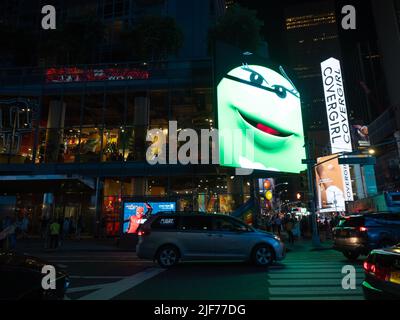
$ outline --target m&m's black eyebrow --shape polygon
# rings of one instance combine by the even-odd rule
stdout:
[[[264,79],[267,84],[269,84],[269,82],[260,74],[252,69],[247,65],[243,65],[242,69],[249,72],[253,73]]]
[[[298,98],[300,98],[299,93],[296,91],[290,90],[283,86],[279,85],[275,85],[271,87],[268,87],[257,84],[250,81],[245,80],[240,78],[229,75],[226,75],[224,78],[237,82],[238,82],[255,87],[259,89],[265,90],[271,92],[278,94],[280,93],[279,88],[282,88],[291,94]]]
[[[229,75],[226,75],[224,78],[234,81],[239,82],[243,84],[249,85],[255,87],[259,89],[262,89],[267,91],[276,93],[277,91],[277,90],[272,88],[263,86],[240,78]]]

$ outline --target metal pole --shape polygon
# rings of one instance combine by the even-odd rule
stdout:
[[[102,182],[100,177],[97,177],[96,181],[95,206],[95,228],[94,233],[95,237],[99,238],[102,234],[101,234],[103,230],[99,229],[103,226],[101,226],[102,214]]]
[[[308,180],[308,184],[310,204],[310,208],[312,223],[312,242],[315,247],[319,247],[321,246],[319,234],[318,229],[316,209],[315,202],[315,187],[314,189],[313,165],[309,162],[307,165]],[[311,158],[310,142],[306,142],[306,148],[307,160],[310,160]]]
[[[258,179],[256,179],[253,175],[252,179],[251,188],[251,192],[252,196],[254,199],[254,208],[253,217],[254,227],[257,228],[259,227],[258,223],[258,219],[260,212],[260,203],[258,185]]]

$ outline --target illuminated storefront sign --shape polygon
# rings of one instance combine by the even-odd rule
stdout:
[[[318,201],[319,207],[321,212],[343,212],[346,210],[344,181],[343,179],[341,166],[339,164],[339,159],[335,155],[317,159],[318,166],[316,168],[316,173]]]
[[[247,169],[254,169],[277,172],[298,173],[306,169],[301,162],[305,157],[303,125],[300,95],[282,68],[279,73],[269,68],[259,65],[244,65],[231,69],[223,75],[218,87],[218,120],[220,155],[220,164],[224,166]]]
[[[352,134],[348,116],[347,107],[344,88],[343,77],[339,60],[331,58],[321,63],[324,90],[327,113],[331,146],[333,154],[344,153],[349,153],[353,152],[353,149],[351,137]],[[345,201],[354,201],[350,169],[350,165],[342,165],[343,178],[345,189]]]
[[[150,73],[147,71],[137,69],[123,68],[107,68],[91,69],[69,68],[54,68],[46,70],[46,83],[64,83],[83,82],[106,81],[131,80],[146,80],[150,78]]]

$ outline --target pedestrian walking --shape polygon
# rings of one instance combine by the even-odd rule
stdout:
[[[294,227],[294,222],[293,218],[289,218],[285,226],[286,226],[286,231],[288,235],[288,240],[290,244],[294,244],[295,243],[293,231]]]
[[[29,229],[30,221],[27,215],[24,215],[23,219],[22,219],[20,227],[22,235],[22,238],[25,239],[28,237],[28,233]]]
[[[101,232],[101,238],[106,238],[107,236],[107,220],[106,216],[103,215],[101,219],[101,226],[100,224]]]
[[[61,248],[65,242],[68,238],[70,230],[70,222],[69,218],[65,218],[62,222],[61,226],[60,239],[59,244]]]
[[[5,216],[7,217],[3,220],[2,228],[2,232],[0,234],[0,240],[2,240],[2,245],[4,250],[10,250],[15,249],[16,245],[16,231],[17,225],[15,221],[9,216]]]
[[[82,215],[80,215],[77,220],[76,225],[76,238],[77,240],[81,240],[81,234],[83,227],[83,219]]]
[[[71,227],[71,222],[70,218],[65,218],[63,224],[63,234],[65,239],[68,239]]]
[[[57,249],[59,244],[59,240],[60,230],[61,227],[58,221],[56,220],[54,220],[52,224],[50,226],[50,249]]]
[[[279,215],[277,215],[275,221],[275,223],[278,235],[281,236],[282,226],[282,220]]]
[[[271,225],[272,231],[275,235],[277,231],[276,228],[276,215],[275,215],[271,217]]]
[[[44,239],[46,241],[48,237],[48,235],[49,219],[45,216],[43,216],[41,220],[41,236],[42,240]]]

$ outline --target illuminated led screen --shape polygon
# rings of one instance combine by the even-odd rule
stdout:
[[[145,222],[150,216],[156,214],[160,212],[172,212],[176,211],[176,202],[151,202],[147,203],[141,202],[133,202],[131,203],[124,203],[124,219],[123,232],[130,234],[135,234],[139,226]]]
[[[236,67],[227,71],[218,84],[218,123],[221,166],[289,173],[298,173],[306,169],[301,160],[306,158],[304,146],[305,145],[300,95],[292,82],[287,76],[283,69],[278,72],[265,66],[252,64],[247,65],[238,63]]]

